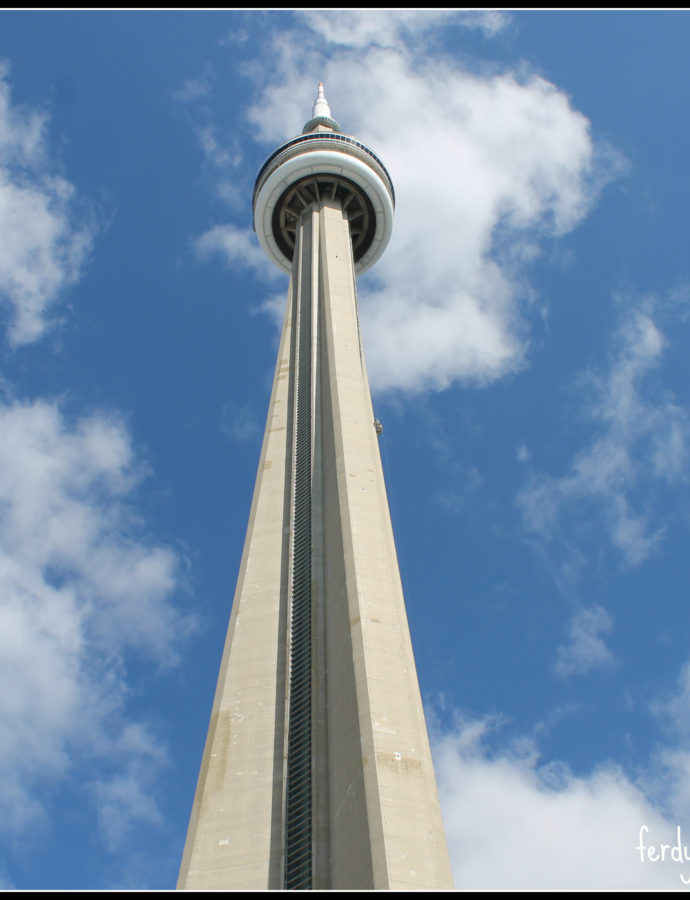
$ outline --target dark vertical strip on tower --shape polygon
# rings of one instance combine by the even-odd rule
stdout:
[[[312,885],[312,739],[311,542],[311,484],[312,470],[311,447],[312,440],[311,381],[311,305],[312,213],[308,211],[304,214],[299,232],[299,270],[296,296],[295,405],[294,433],[292,574],[290,615],[289,705],[288,714],[285,858],[285,889],[310,889]]]

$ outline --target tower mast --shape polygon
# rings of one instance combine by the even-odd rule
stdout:
[[[280,146],[265,162],[255,182],[253,201],[255,231],[267,256],[290,276],[287,306],[244,550],[178,885],[188,889],[420,889],[453,887],[446,844],[405,610],[358,321],[355,275],[376,263],[390,239],[394,205],[393,185],[381,160],[361,142],[340,132],[320,85],[312,114],[301,135]]]

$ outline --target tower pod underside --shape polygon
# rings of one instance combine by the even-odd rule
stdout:
[[[391,236],[393,216],[393,190],[384,168],[381,176],[368,161],[352,154],[346,143],[336,150],[323,149],[324,136],[319,135],[320,149],[306,147],[290,148],[294,154],[284,159],[280,151],[266,163],[257,179],[254,198],[254,226],[260,243],[271,260],[286,273],[291,272],[296,222],[302,210],[315,201],[326,198],[339,199],[349,217],[356,273],[361,273],[371,267],[382,254]]]
[[[346,214],[349,222],[355,265],[372,245],[376,229],[376,215],[371,201],[365,192],[353,182],[340,176],[325,173],[305,177],[294,183],[283,193],[274,207],[272,221],[272,234],[279,248],[285,257],[292,260],[294,254],[295,236],[302,212],[313,203],[325,199],[338,200]]]

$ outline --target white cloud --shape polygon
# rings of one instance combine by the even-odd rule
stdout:
[[[381,260],[360,286],[360,309],[370,378],[375,388],[414,391],[445,388],[455,381],[486,383],[523,366],[528,343],[524,312],[530,293],[524,282],[528,266],[546,242],[575,228],[589,210],[602,181],[587,119],[572,107],[566,95],[543,79],[525,72],[479,75],[466,72],[439,50],[433,58],[405,35],[438,24],[430,13],[401,14],[304,13],[304,18],[319,34],[302,31],[297,45],[292,34],[276,35],[272,49],[273,73],[262,72],[260,99],[248,113],[259,138],[274,145],[297,133],[309,114],[317,82],[323,79],[333,113],[347,131],[366,141],[387,165],[396,189],[396,215],[392,241]],[[354,47],[324,46],[323,38],[336,39]]]
[[[508,20],[506,14],[492,10],[463,11],[430,9],[420,10],[410,9],[388,10],[387,9],[350,10],[306,11],[300,14],[308,26],[325,40],[334,45],[361,48],[373,46],[397,48],[402,41],[425,35],[431,30],[446,25],[455,23],[471,29],[475,28],[483,31],[489,36],[504,28]]]
[[[595,424],[596,431],[590,444],[576,454],[567,473],[559,477],[533,475],[529,485],[518,498],[527,527],[547,540],[558,535],[564,515],[592,504],[601,511],[611,542],[622,553],[627,565],[638,565],[650,555],[663,536],[664,526],[654,524],[654,502],[650,497],[641,502],[636,496],[641,490],[662,483],[677,484],[686,478],[690,423],[687,412],[676,404],[669,394],[653,394],[644,384],[645,378],[661,361],[666,340],[653,320],[655,303],[647,298],[635,307],[629,304],[614,338],[612,359],[605,373],[591,373],[581,382],[594,395],[584,411]]]
[[[232,441],[238,441],[253,440],[260,436],[261,428],[254,409],[248,404],[242,404],[232,401],[227,401],[223,407],[221,417],[221,428],[224,434]]]
[[[202,75],[196,78],[192,78],[186,79],[182,87],[172,93],[173,99],[182,103],[197,101],[209,94],[213,80],[213,72],[208,65]]]
[[[569,643],[558,648],[554,669],[558,675],[585,674],[593,669],[611,665],[614,659],[600,634],[610,632],[613,622],[603,607],[595,606],[590,609],[582,609],[572,618],[569,628]]]
[[[117,740],[117,746],[113,748],[113,756],[125,761],[119,770],[109,776],[102,774],[90,785],[96,803],[99,821],[106,840],[111,849],[115,849],[122,844],[135,820],[148,825],[159,826],[162,822],[162,815],[149,789],[158,771],[167,761],[164,751],[146,727],[139,723],[124,726]]]
[[[175,663],[178,646],[194,623],[173,604],[183,581],[178,553],[147,538],[130,502],[140,476],[129,437],[122,424],[110,415],[96,414],[70,422],[54,402],[0,403],[0,619],[0,807],[4,829],[19,829],[41,816],[44,785],[78,767],[84,779],[92,761],[100,761],[112,769],[111,777],[99,776],[98,800],[111,842],[124,830],[126,817],[154,820],[153,803],[146,790],[162,753],[145,726],[125,720],[129,660],[133,658],[165,667]],[[127,797],[112,785],[127,783]]]
[[[678,678],[676,690],[669,696],[653,704],[652,709],[655,714],[665,719],[672,732],[690,738],[690,662],[683,667]]]
[[[207,123],[198,128],[197,133],[199,141],[205,157],[209,163],[218,168],[231,168],[238,165],[241,160],[241,157],[236,149],[230,149],[226,143],[219,141],[215,129],[211,124]]]
[[[486,9],[470,10],[458,10],[459,23],[465,27],[471,29],[477,29],[483,31],[487,37],[490,37],[507,27],[510,21],[510,16],[505,12],[497,10]]]
[[[145,824],[159,826],[163,820],[154,798],[143,791],[139,773],[129,774],[116,776],[108,780],[100,780],[93,788],[98,808],[99,823],[110,849],[118,848],[135,820]]]
[[[35,110],[15,106],[11,103],[7,66],[0,63],[0,302],[11,310],[8,335],[12,347],[27,344],[41,337],[51,323],[51,312],[62,290],[77,279],[91,245],[94,234],[93,224],[80,221],[76,211],[75,192],[72,185],[54,172],[46,153],[45,138],[46,116]]]
[[[607,764],[586,775],[575,776],[562,764],[541,765],[532,743],[522,741],[491,752],[487,739],[491,726],[489,721],[462,722],[455,731],[436,738],[434,758],[456,888],[463,890],[562,890],[683,889],[681,875],[690,879],[690,863],[679,864],[667,856],[664,862],[641,861],[639,846],[641,827],[648,826],[643,835],[645,845],[675,844],[677,827],[681,825],[681,839],[690,850],[690,832],[685,808],[683,820],[673,820],[663,814],[638,785],[616,766]]]
[[[569,107],[566,97],[538,77],[522,82],[510,74],[483,78],[463,73],[442,62],[421,71],[401,59],[371,53],[369,77],[371,87],[359,85],[362,112],[355,133],[376,133],[370,140],[393,174],[397,193],[396,223],[392,243],[373,274],[380,287],[363,295],[362,317],[371,381],[379,388],[442,389],[455,380],[485,383],[521,366],[527,340],[520,310],[525,297],[519,285],[522,273],[514,258],[529,233],[538,246],[539,236],[565,233],[579,221],[590,204],[586,177],[593,160],[587,120]],[[387,84],[380,98],[372,87]]]
[[[193,246],[199,258],[206,259],[218,256],[227,264],[254,271],[261,277],[268,279],[273,279],[279,276],[278,270],[269,263],[255,238],[251,229],[245,229],[229,224],[215,226],[196,239]]]

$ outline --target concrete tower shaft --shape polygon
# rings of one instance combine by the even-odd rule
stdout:
[[[178,886],[190,889],[324,888],[329,889],[426,889],[453,887],[401,586],[358,321],[354,259],[360,235],[352,217],[351,172],[320,171],[309,149],[313,194],[303,190],[292,237],[290,287],[249,524]],[[303,186],[303,174],[272,187],[269,178],[286,163],[280,150],[260,173],[255,191],[257,222],[275,221],[275,212],[262,219],[271,197],[284,197]],[[318,97],[312,122],[334,121]],[[370,167],[388,195],[392,215],[392,190],[374,167]],[[333,151],[345,168],[354,155]],[[391,225],[385,206],[377,225]],[[271,229],[277,254],[285,254]],[[368,186],[355,182],[366,197]]]

